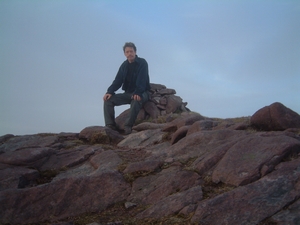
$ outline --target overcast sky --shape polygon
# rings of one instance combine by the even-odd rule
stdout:
[[[169,88],[175,89],[184,102],[188,102],[188,108],[208,117],[230,118],[253,115],[258,109],[278,101],[300,114],[300,0],[239,0],[233,1],[193,0],[156,0],[131,1],[111,0],[38,0],[0,0],[0,135],[11,133],[16,135],[31,134],[46,132],[79,132],[87,126],[104,126],[102,98],[115,76],[120,65],[125,59],[122,49],[124,43],[130,41],[136,43],[138,56],[148,60],[151,83],[165,84]],[[129,107],[117,109],[117,114]]]

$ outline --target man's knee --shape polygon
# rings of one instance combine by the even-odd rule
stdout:
[[[140,106],[138,107],[142,106],[142,101],[132,100],[131,105],[134,106]]]
[[[114,106],[112,99],[107,99],[109,100],[104,101],[104,106]]]

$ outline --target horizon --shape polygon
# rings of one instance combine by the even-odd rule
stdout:
[[[41,1],[5,0],[0,2],[0,50],[0,90],[0,136],[7,134],[20,135],[42,133],[79,132],[87,126],[104,126],[102,97],[113,80],[121,64],[125,59],[122,48],[125,42],[133,42],[137,47],[137,55],[146,59],[149,65],[150,83],[162,84],[177,91],[176,95],[181,97],[189,109],[207,117],[224,119],[251,116],[258,110],[275,102],[279,102],[299,114],[300,110],[299,98],[300,94],[300,42],[300,1],[291,0],[237,1],[171,1],[129,1],[103,0],[99,1],[83,0]],[[116,116],[130,106],[116,107]]]

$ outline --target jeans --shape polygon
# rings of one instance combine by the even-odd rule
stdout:
[[[130,104],[130,113],[128,118],[125,123],[125,126],[132,127],[134,124],[140,110],[145,102],[149,100],[149,95],[147,91],[142,94],[142,99],[141,101],[137,101],[132,99],[132,93],[120,93],[112,95],[111,98],[106,101],[104,101],[104,113],[105,125],[116,125],[115,120],[115,112],[114,107],[117,106],[128,104]]]

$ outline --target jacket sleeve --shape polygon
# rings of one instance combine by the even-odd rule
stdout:
[[[145,92],[147,89],[147,85],[149,82],[148,65],[147,61],[146,60],[142,60],[140,63],[137,75],[136,86],[136,88],[133,94],[139,95],[141,98],[144,91]]]
[[[114,92],[116,91],[122,86],[123,82],[123,64],[122,64],[119,69],[117,74],[114,80],[107,90],[107,93],[112,94],[116,93]]]

